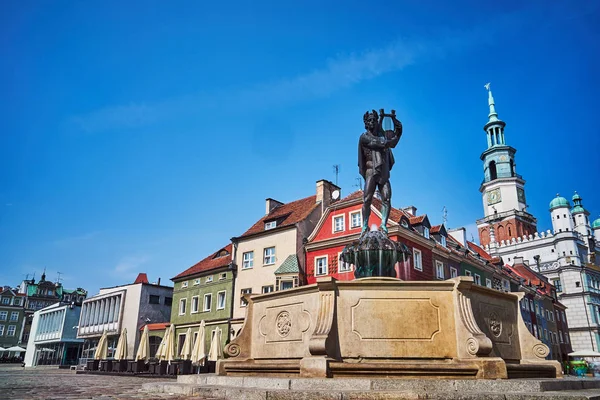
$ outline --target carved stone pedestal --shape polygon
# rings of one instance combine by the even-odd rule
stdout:
[[[561,376],[559,362],[544,360],[550,349],[529,333],[521,317],[519,306],[520,294],[506,293],[475,285],[471,277],[460,277],[449,280],[430,282],[406,282],[391,278],[368,278],[341,283],[332,278],[321,279],[315,284],[294,289],[251,297],[242,333],[224,349],[229,358],[218,361],[217,374],[234,376],[259,375],[314,377],[369,376],[414,378],[430,377],[495,379],[526,376],[549,377]]]

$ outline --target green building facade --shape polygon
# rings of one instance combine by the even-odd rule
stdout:
[[[6,287],[0,289],[0,347],[5,348],[9,348],[15,346],[25,347],[22,341],[25,314],[24,310],[25,296],[18,294],[10,288]],[[5,356],[9,354],[4,353]]]
[[[217,331],[218,327],[221,331],[221,350],[227,343],[229,338],[230,320],[232,313],[234,274],[231,252],[231,245],[223,248],[171,279],[174,283],[173,301],[171,316],[171,323],[175,325],[175,339],[177,355],[180,353],[189,327],[195,341],[202,321],[204,321],[205,352],[208,354],[213,336]]]

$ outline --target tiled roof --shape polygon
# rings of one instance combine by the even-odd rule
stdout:
[[[278,222],[277,228],[289,226],[293,225],[307,218],[309,215],[318,205],[316,201],[316,195],[314,195],[309,197],[284,204],[273,209],[270,213],[259,220],[249,229],[239,237],[243,237],[259,233],[265,231],[264,227],[265,221],[282,218],[282,220]]]
[[[298,260],[297,256],[295,254],[288,256],[281,265],[274,273],[275,274],[300,273],[298,272],[300,272]]]
[[[524,264],[516,264],[512,266],[506,264],[505,267],[530,283],[537,286],[540,286],[542,293],[551,294],[551,284],[550,284],[542,279],[533,271]]]
[[[147,324],[149,332],[150,331],[156,331],[165,330],[169,325],[170,327],[170,322],[164,322],[160,323],[155,323]],[[144,326],[142,326],[141,328],[140,326],[140,331],[143,331],[144,330]]]
[[[424,213],[424,215],[412,217],[409,218],[409,221],[411,225],[417,225],[422,223],[425,219],[426,215]]]
[[[430,230],[430,233],[435,234],[435,233],[439,233],[441,229],[442,225],[440,224],[441,225],[437,225],[433,226]]]
[[[229,265],[231,261],[231,255],[232,245],[228,243],[228,245],[220,249],[191,267],[172,278],[172,280],[192,275],[199,273],[208,271]],[[215,256],[224,249],[228,254],[225,256],[217,257]]]
[[[353,200],[358,198],[362,198],[363,194],[363,192],[362,190],[358,190],[352,193],[340,200],[340,202],[343,202]]]
[[[139,273],[135,281],[134,280],[134,284],[142,283],[145,284],[149,283],[148,278],[146,273]]]
[[[480,255],[483,259],[487,260],[491,260],[492,258],[486,251],[476,244],[472,242],[468,241],[467,242],[469,249]]]

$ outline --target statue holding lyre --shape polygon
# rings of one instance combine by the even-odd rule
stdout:
[[[381,108],[379,114],[374,110],[365,113],[363,117],[366,132],[361,135],[359,140],[358,157],[359,172],[365,181],[363,197],[362,219],[363,217],[362,233],[368,230],[368,222],[371,212],[371,204],[376,188],[380,192],[382,204],[381,212],[382,218],[380,229],[387,233],[387,226],[391,205],[391,197],[390,172],[394,164],[394,159],[391,149],[396,146],[402,134],[402,124],[396,117],[395,110],[391,110],[391,114],[387,114]],[[391,119],[393,129],[384,129],[384,119]]]

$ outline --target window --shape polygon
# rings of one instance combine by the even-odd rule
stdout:
[[[529,301],[530,303],[530,308],[531,312],[534,312],[534,304],[533,300],[530,299]]]
[[[502,283],[503,288],[505,291],[509,291],[510,289],[510,284],[508,280],[504,279],[503,278]]]
[[[444,265],[442,262],[438,261],[436,261],[436,275],[437,279],[443,279],[445,278],[444,273]]]
[[[472,276],[472,272],[468,270],[465,270],[465,276]]]
[[[272,229],[276,227],[276,221],[270,221],[265,223],[265,230],[267,230]]]
[[[194,280],[194,285],[198,285],[202,282],[201,281],[199,278]]]
[[[167,306],[171,306],[172,304],[172,297],[165,297],[164,300],[164,305]]]
[[[244,297],[245,294],[250,294],[252,293],[252,289],[251,288],[247,288],[245,289],[241,289],[241,302],[240,306],[242,307],[246,307],[248,303]]]
[[[227,277],[227,273],[225,272],[226,273],[221,273],[219,277],[219,280],[225,280]]]
[[[149,304],[160,304],[160,296],[156,295],[149,295]]]
[[[559,330],[559,337],[560,343],[564,343],[562,332],[562,331]]]
[[[347,272],[351,270],[351,264],[346,262],[342,260],[340,260],[340,257],[341,253],[338,253],[338,263],[339,267],[338,268],[338,272]]]
[[[344,215],[340,215],[338,216],[334,216],[333,219],[333,232],[340,232],[345,230],[345,226]]]
[[[10,303],[10,298],[6,297],[5,297],[3,298],[2,299],[2,304],[7,305]]]
[[[199,308],[199,297],[197,296],[193,296],[191,300],[191,313],[197,313]]]
[[[179,304],[179,315],[185,315],[186,313],[186,307],[187,299],[183,298],[181,298]]]
[[[52,296],[53,294],[53,290],[50,290],[50,288],[47,292],[48,297],[49,296]]]
[[[327,256],[323,257],[319,257],[315,258],[315,274],[316,276],[323,275],[327,275],[328,271],[327,270]]]
[[[206,276],[205,283],[207,283],[213,282],[213,277],[212,275],[207,277]]]
[[[492,288],[492,280],[488,278],[486,278],[486,287],[491,288]]]
[[[180,354],[182,350],[186,338],[186,334],[184,333],[178,335],[177,346],[177,354]]]
[[[421,251],[415,248],[414,250],[413,248],[413,257],[414,269],[421,271],[423,270],[422,265],[422,255]]]
[[[251,252],[247,252],[243,253],[243,256],[242,269],[246,269],[253,268],[253,251],[249,251]]]
[[[524,309],[528,311],[529,311],[529,300],[525,298],[523,300]]]
[[[205,294],[204,297],[203,311],[206,312],[207,312],[211,311],[212,305],[212,294],[208,293],[210,294]]]
[[[452,267],[450,269],[450,274],[451,278],[454,278],[458,276],[458,272],[456,268]]]
[[[9,325],[7,331],[7,336],[13,336],[15,335],[16,327],[15,325]]]
[[[521,306],[524,311],[526,308],[526,303],[528,303],[528,302],[524,300],[524,301],[521,302]]]
[[[429,228],[425,227],[423,229],[423,236],[428,239],[430,238]]]
[[[269,285],[267,286],[262,286],[262,292],[263,294],[268,293],[270,293],[274,291],[274,287],[273,285]]]
[[[552,280],[552,283],[555,287],[557,292],[562,292],[562,287],[561,280],[559,279],[554,279],[556,280]]]
[[[3,311],[1,312],[0,313],[0,321],[6,321],[8,317],[8,313],[7,311]]]
[[[21,303],[19,298],[15,298],[13,299],[13,303],[15,306],[19,306]]]
[[[0,336],[3,336],[4,334],[4,330],[5,326],[4,325],[0,325]]]
[[[351,223],[350,228],[357,228],[361,226],[362,222],[362,215],[361,211],[357,211],[355,212],[351,212],[350,215]]]
[[[293,281],[281,281],[280,290],[285,290],[293,288]]]
[[[187,288],[188,286],[188,282],[186,281],[184,282],[182,282],[181,287],[182,288]]]
[[[275,247],[264,248],[264,265],[271,265],[275,263]]]
[[[442,246],[446,247],[447,245],[446,241],[446,237],[445,236],[441,236],[440,238],[440,242]]]
[[[225,308],[226,300],[226,293],[225,291],[221,291],[217,293],[217,310],[220,310]]]
[[[474,280],[477,285],[481,285],[481,276],[477,274],[476,275],[475,273]]]
[[[539,305],[537,304],[535,304],[535,309],[536,315],[539,315]]]

